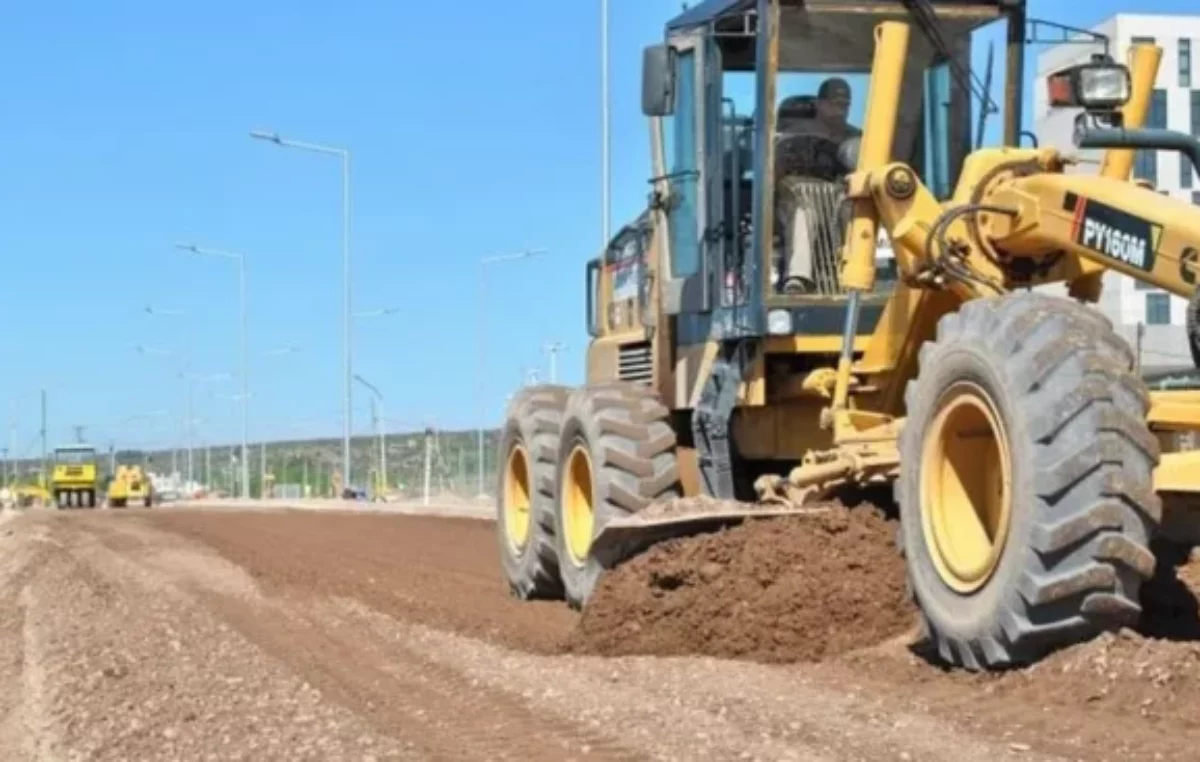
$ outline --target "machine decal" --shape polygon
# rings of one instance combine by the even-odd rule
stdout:
[[[1153,270],[1158,246],[1161,238],[1162,226],[1091,199],[1067,192],[1063,207],[1073,213],[1072,238],[1081,245],[1103,255],[1148,272]]]

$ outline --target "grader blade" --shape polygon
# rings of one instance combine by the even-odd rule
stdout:
[[[712,531],[751,519],[812,515],[828,511],[826,507],[779,503],[742,503],[701,498],[684,498],[651,505],[639,513],[616,518],[606,523],[593,540],[590,553],[606,568],[610,568],[618,561],[653,544],[666,540]]]

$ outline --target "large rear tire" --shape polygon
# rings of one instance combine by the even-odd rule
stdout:
[[[572,393],[567,403],[558,458],[557,485],[557,533],[559,566],[567,603],[580,609],[591,595],[605,567],[590,552],[591,543],[610,520],[638,512],[652,502],[679,496],[681,489],[675,451],[677,435],[668,420],[669,412],[651,389],[633,383],[615,382],[581,388]],[[641,546],[631,545],[615,550],[609,564],[614,564],[639,551]]]
[[[1145,421],[1149,395],[1133,369],[1132,352],[1102,315],[1074,302],[1031,292],[969,302],[939,322],[937,339],[921,348],[919,373],[905,392],[908,416],[901,436],[901,473],[896,486],[910,587],[922,614],[927,635],[943,661],[975,670],[1030,663],[1059,648],[1136,621],[1140,613],[1139,588],[1156,567],[1148,542],[1162,514],[1152,480],[1160,450]]]
[[[520,599],[562,599],[562,587],[558,572],[554,538],[554,477],[563,412],[569,390],[562,386],[540,385],[522,389],[510,403],[500,447],[497,493],[497,526],[503,570],[512,595]]]

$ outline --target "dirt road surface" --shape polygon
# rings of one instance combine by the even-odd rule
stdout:
[[[1194,759],[1200,738],[1200,648],[1185,637],[1163,642],[1135,634],[1107,637],[1056,656],[1034,669],[992,678],[946,673],[919,657],[910,631],[830,654],[827,649],[799,648],[796,663],[783,663],[788,633],[772,649],[738,646],[771,662],[670,654],[662,639],[647,638],[657,656],[582,655],[579,616],[556,603],[522,603],[509,598],[500,580],[493,524],[471,519],[308,512],[157,510],[42,512],[3,517],[0,527],[0,759],[521,760],[1065,760]],[[743,551],[709,550],[695,584],[718,584],[720,564],[756,565]],[[739,589],[746,620],[786,621],[790,608]],[[635,628],[654,627],[673,599],[667,593],[642,602]],[[873,583],[863,574],[844,592],[825,596],[840,606]],[[802,588],[793,559],[776,570]],[[828,617],[841,632],[857,626],[853,617]],[[861,574],[860,565],[848,562],[833,571]],[[631,586],[627,578],[609,586],[615,592]],[[692,584],[676,579],[663,589]],[[740,637],[726,626],[721,637]]]

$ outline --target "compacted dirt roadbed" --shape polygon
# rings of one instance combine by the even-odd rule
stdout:
[[[0,759],[282,759],[483,759],[1044,760],[1194,759],[1200,741],[1200,652],[1185,622],[1196,610],[1179,585],[1163,587],[1176,641],[1153,641],[1130,632],[1058,654],[1034,670],[987,678],[944,673],[912,649],[911,617],[891,557],[868,548],[859,560],[847,550],[886,535],[879,518],[825,518],[807,527],[763,523],[658,549],[605,581],[595,607],[580,616],[555,603],[521,603],[509,598],[499,578],[494,527],[478,520],[298,512],[156,511],[29,513],[0,523]],[[771,540],[790,550],[773,555],[760,552]],[[701,604],[708,619],[686,619]],[[852,602],[875,613],[847,613]]]

